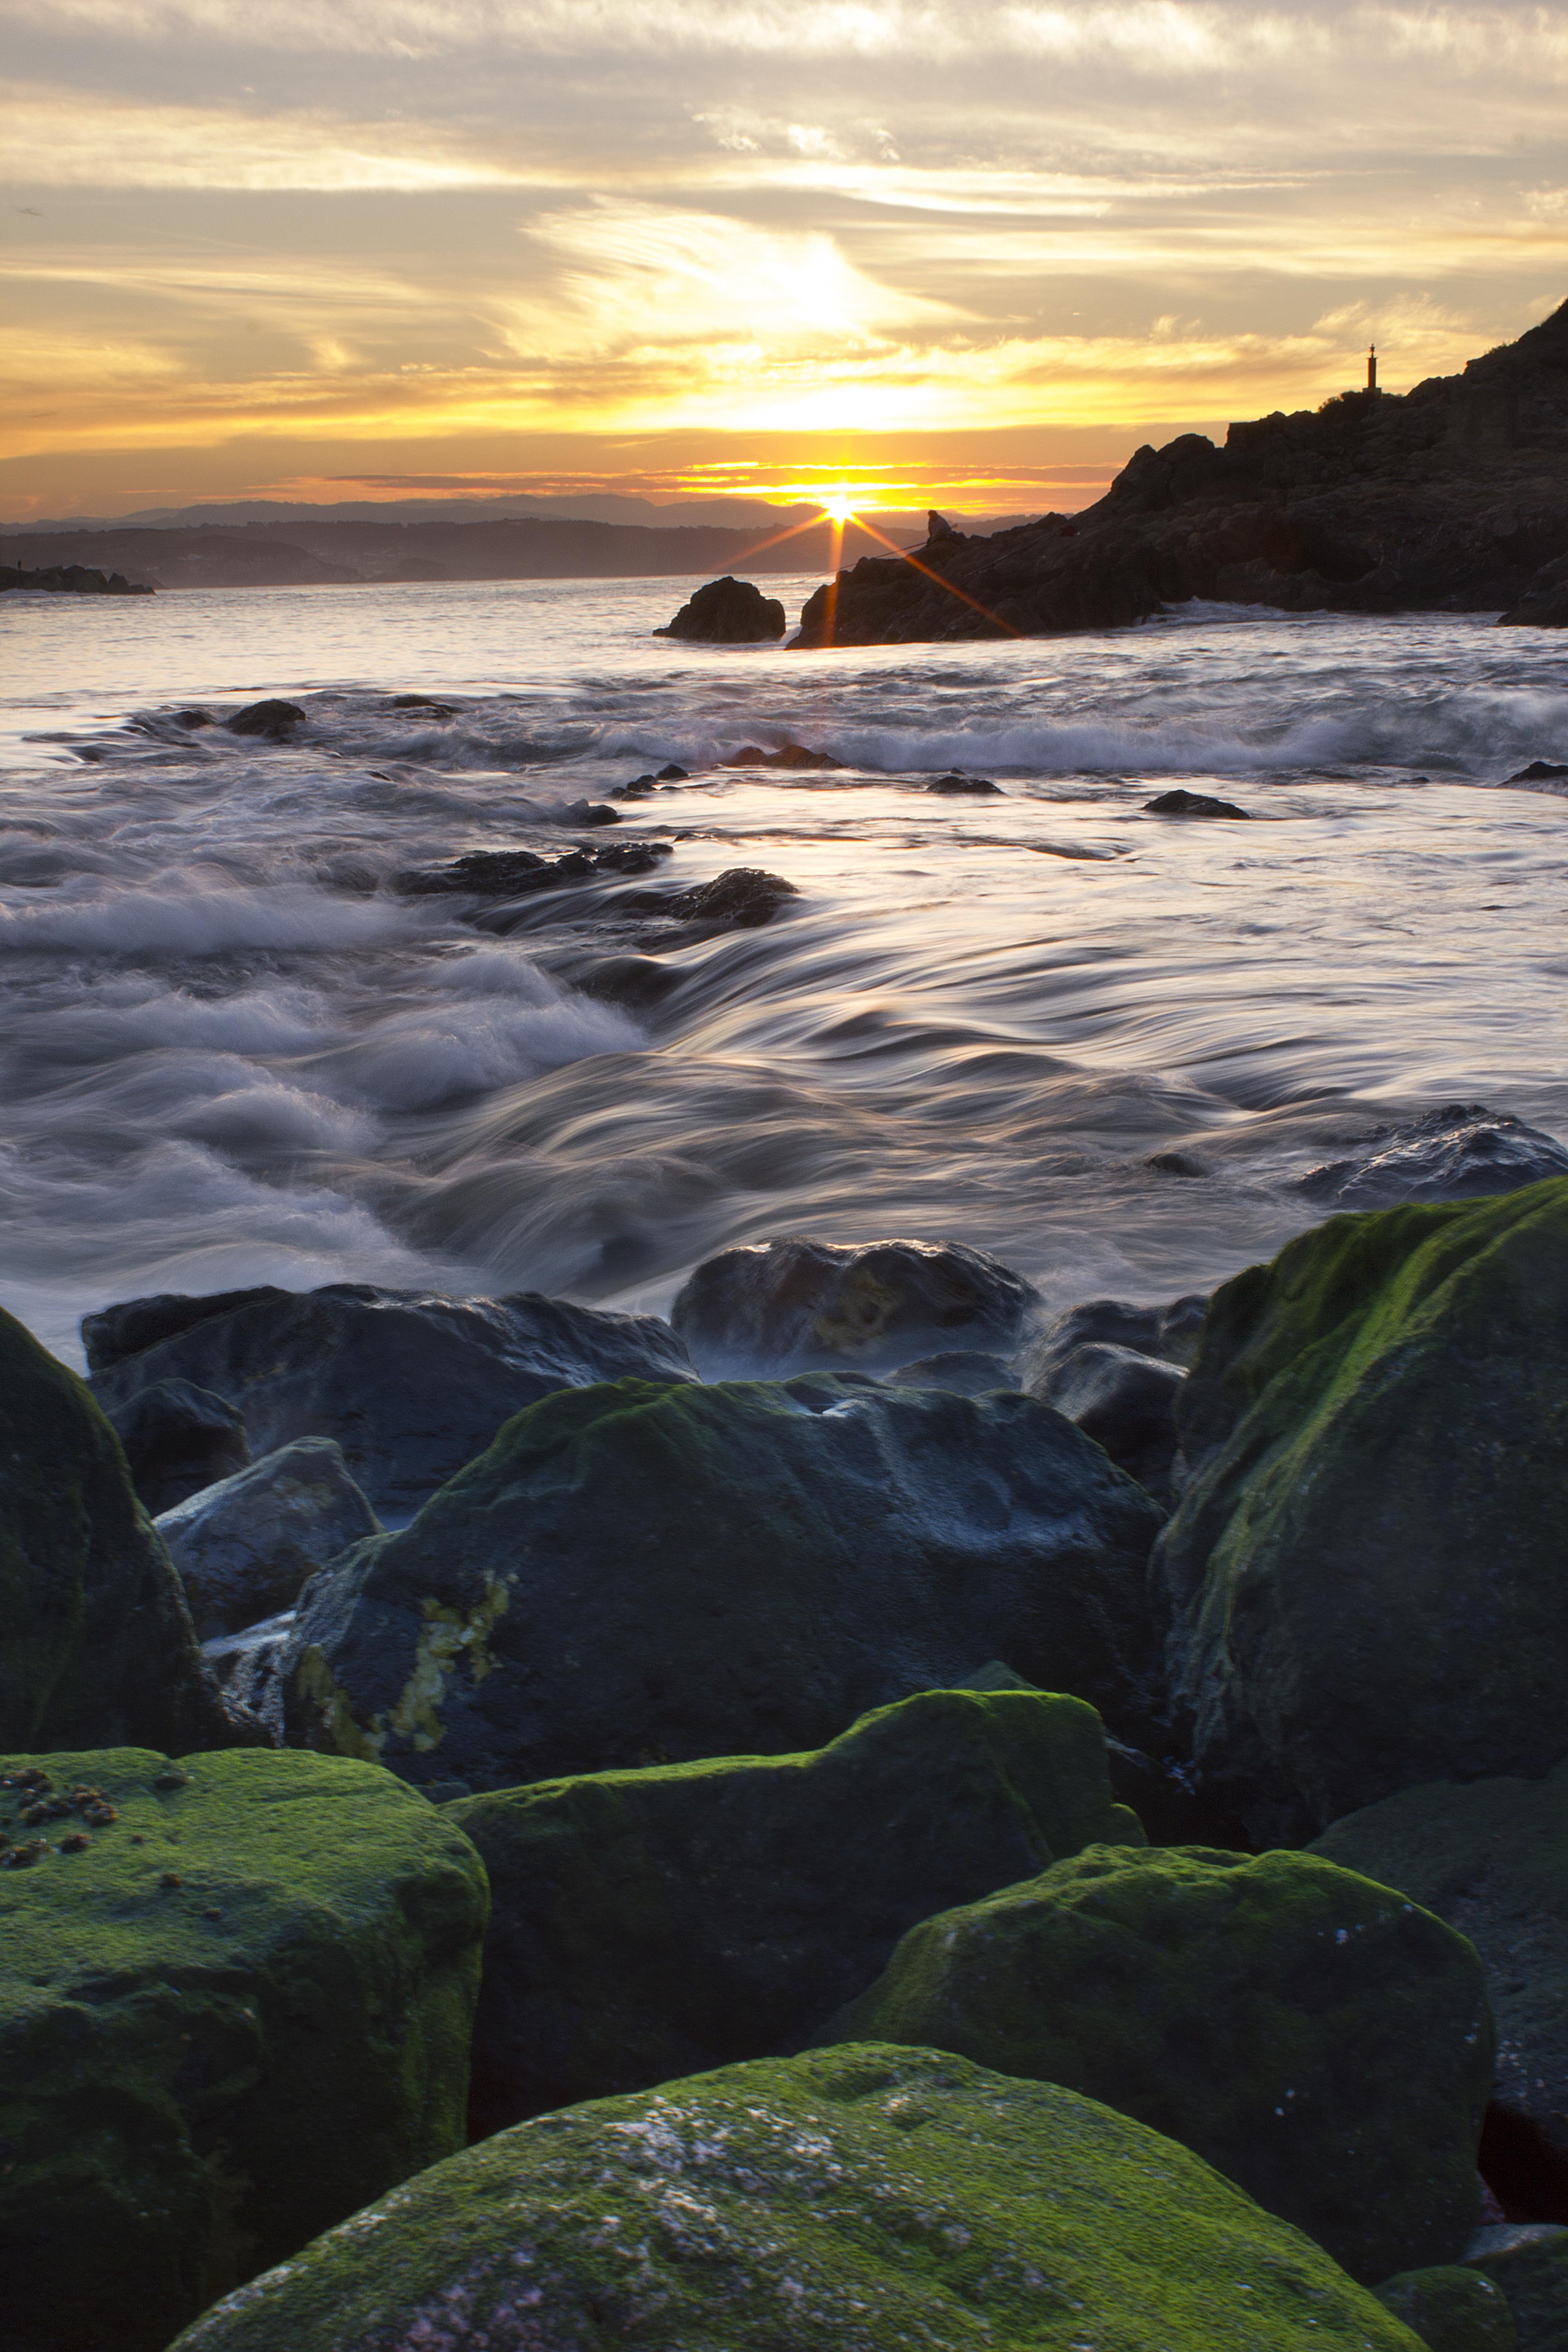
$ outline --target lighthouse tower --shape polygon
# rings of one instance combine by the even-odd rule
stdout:
[[[1370,347],[1368,355],[1366,390],[1374,393],[1378,390],[1377,371],[1377,362],[1374,344]]]

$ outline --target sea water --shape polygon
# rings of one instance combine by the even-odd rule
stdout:
[[[462,1292],[531,1289],[659,1311],[693,1265],[728,1244],[801,1232],[840,1242],[954,1237],[996,1252],[1060,1305],[1104,1293],[1150,1301],[1211,1286],[1320,1215],[1298,1189],[1303,1172],[1384,1125],[1448,1100],[1483,1101],[1568,1139],[1568,794],[1507,782],[1531,760],[1568,761],[1568,681],[1560,638],[1471,616],[1368,619],[1189,607],[1146,626],[1073,638],[819,651],[693,648],[654,635],[695,583],[666,580],[186,591],[146,599],[5,596],[0,793],[0,1299],[71,1362],[81,1312],[142,1293],[354,1280]],[[403,895],[397,877],[480,848],[560,849],[633,839],[669,845],[655,874],[514,901]],[[768,926],[698,939],[627,903],[740,866],[779,874],[799,893]],[[176,720],[276,695],[301,703],[307,721],[279,745]],[[670,762],[690,772],[596,832],[563,828],[560,813]],[[1247,822],[1163,818],[1143,804],[1177,782],[1243,805]],[[838,769],[784,773],[718,763],[792,740],[833,756]],[[972,798],[928,790],[955,768],[1001,788]],[[770,583],[794,614],[814,580]],[[423,691],[452,713],[392,705]]]

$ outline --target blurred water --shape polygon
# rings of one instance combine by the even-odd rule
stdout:
[[[658,1309],[693,1262],[731,1240],[807,1229],[834,1239],[952,1235],[995,1249],[1061,1302],[1107,1289],[1149,1299],[1210,1284],[1310,1221],[1293,1179],[1379,1120],[1450,1098],[1488,1100],[1568,1139],[1563,1033],[1568,800],[1502,782],[1532,759],[1568,759],[1568,682],[1554,637],[1466,617],[1368,621],[1188,610],[1156,625],[1073,640],[811,652],[686,648],[652,636],[692,583],[649,581],[194,592],[128,600],[9,595],[0,603],[0,1298],[71,1360],[81,1311],[137,1292],[355,1278],[466,1289],[532,1287]],[[514,903],[398,896],[393,877],[471,849],[633,839],[672,845],[658,875]],[[784,875],[802,895],[769,927],[695,942],[626,908],[629,897],[749,865]],[[593,835],[563,830],[558,812],[673,760],[693,774]],[[175,722],[277,693],[305,702],[309,720],[285,746]],[[714,770],[716,757],[793,738],[847,763],[827,773]],[[1162,820],[1142,803],[1177,781],[1245,804],[1248,824]],[[998,797],[933,796],[930,779],[955,765],[999,782]],[[664,967],[657,1003],[638,965],[630,999],[606,960],[632,953]],[[446,698],[452,714],[390,707],[398,691]],[[815,581],[781,584],[792,613]]]

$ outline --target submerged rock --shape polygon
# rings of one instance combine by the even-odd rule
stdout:
[[[656,895],[644,893],[621,902],[621,910],[657,915],[683,921],[709,924],[716,929],[763,927],[798,894],[795,884],[763,869],[731,868],[683,892]]]
[[[509,898],[620,876],[629,876],[651,871],[672,852],[670,844],[627,842],[568,851],[552,858],[525,849],[469,853],[442,867],[404,872],[395,877],[395,887],[405,896],[465,895]]]
[[[792,740],[770,751],[759,746],[747,745],[718,762],[723,768],[759,767],[792,772],[842,770],[847,764],[820,751],[814,751]]]
[[[1171,2142],[1057,2085],[1014,2081],[940,2053],[870,2046],[737,2065],[646,2094],[546,2116],[468,2150],[203,2316],[170,2352],[388,2352],[445,2342],[577,2352],[611,2345],[698,2352],[1043,2352],[1092,2345],[1216,2352],[1413,2352],[1409,2333],[1310,2243]]]
[[[89,1391],[12,1318],[0,1310],[0,1748],[97,1746],[153,1742],[174,1751],[260,1739],[259,1727],[232,1717],[201,1658],[178,1578],[136,1496],[119,1442]]]
[[[991,781],[951,772],[930,782],[924,789],[934,794],[952,796],[958,795],[1003,796],[1000,787]]]
[[[1401,1896],[1313,1857],[1280,1852],[1252,1857],[1199,1848],[1092,1847],[1026,1883],[927,1920],[906,1935],[879,1979],[835,2020],[822,2042],[891,2041],[948,2049],[1005,2073],[1058,2083],[1135,2117],[1192,2148],[1272,2211],[1297,2224],[1363,2281],[1458,2258],[1480,2214],[1476,2155],[1490,2077],[1493,2033],[1479,1963],[1466,1940]]]
[[[244,1629],[292,1606],[305,1580],[355,1542],[384,1531],[367,1499],[347,1471],[340,1446],[331,1439],[312,1436],[285,1446],[164,1514],[156,1523],[184,1586],[201,1641]]]
[[[1374,1129],[1359,1153],[1314,1169],[1299,1181],[1298,1189],[1313,1202],[1336,1210],[1360,1211],[1391,1207],[1405,1201],[1450,1201],[1505,1193],[1568,1172],[1568,1149],[1510,1115],[1491,1111],[1483,1106],[1453,1104],[1437,1108],[1411,1123]]]
[[[890,1241],[857,1247],[797,1237],[733,1247],[698,1265],[670,1307],[672,1326],[705,1371],[729,1370],[780,1373],[817,1367],[891,1368],[936,1351],[1014,1352],[1036,1298],[1032,1287],[987,1253],[963,1244]]]
[[[494,1898],[474,2047],[473,2126],[483,2134],[544,2110],[799,2046],[879,1973],[904,1930],[931,1913],[1028,1875],[1089,1843],[1143,1843],[1137,1817],[1111,1801],[1102,1729],[1093,1709],[1078,1700],[1011,1690],[987,1695],[954,1689],[921,1694],[867,1717],[826,1748],[799,1756],[735,1758],[555,1780],[465,1800],[447,1809],[484,1858]]]
[[[269,698],[244,708],[226,722],[228,731],[243,737],[251,737],[276,741],[289,740],[294,729],[306,719],[306,713],[301,707],[287,700]]]
[[[1142,804],[1146,813],[1193,818],[1226,819],[1249,819],[1250,813],[1238,805],[1216,797],[1193,793],[1184,788],[1175,788],[1165,792]]]
[[[153,1517],[171,1510],[191,1496],[244,1468],[251,1459],[243,1418],[226,1400],[181,1379],[157,1382],[110,1410],[107,1416],[124,1451],[138,1497]]]
[[[1212,1301],[1198,1359],[1177,1408],[1188,1479],[1156,1560],[1175,1612],[1170,1654],[1172,1691],[1201,1776],[1264,1837],[1309,1837],[1341,1815],[1425,1780],[1543,1773],[1567,1753],[1568,1619],[1562,1609],[1562,1517],[1568,1464],[1568,1181],[1557,1180],[1492,1200],[1336,1218],[1225,1286]]]
[[[79,1838],[74,1813],[48,1824],[48,1851],[25,1873],[0,1871],[0,2256],[7,2343],[38,2352],[158,2352],[205,2305],[402,2180],[461,2147],[468,2031],[477,1991],[486,1900],[482,1865],[455,1825],[390,1776],[359,1763],[298,1755],[195,1755],[178,1766],[142,1749],[0,1758],[0,1816],[15,1816],[22,1771],[96,1798]]]
[[[254,1450],[265,1454],[307,1435],[335,1438],[352,1474],[378,1510],[398,1512],[415,1507],[488,1445],[503,1421],[550,1391],[627,1374],[670,1381],[696,1377],[679,1339],[658,1319],[588,1309],[531,1293],[471,1299],[344,1283],[301,1294],[268,1293],[185,1327],[93,1374],[95,1394],[114,1408],[167,1377],[184,1377],[226,1398],[243,1413]],[[134,1305],[110,1312],[134,1318]]]
[[[695,592],[669,624],[653,634],[697,643],[734,644],[776,641],[784,635],[786,625],[784,607],[777,599],[765,597],[754,584],[726,574]]]
[[[859,1378],[809,1375],[786,1384],[665,1385],[632,1381],[556,1395],[521,1414],[399,1535],[374,1540],[310,1588],[290,1643],[288,1715],[291,1740],[379,1759],[419,1782],[458,1778],[481,1789],[625,1765],[817,1748],[871,1708],[966,1673],[977,1657],[1004,1654],[1030,1680],[1140,1720],[1149,1706],[1152,1645],[1143,1563],[1160,1514],[1150,1498],[1061,1417],[1027,1398],[894,1391]]]

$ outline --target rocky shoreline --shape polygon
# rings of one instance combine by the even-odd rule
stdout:
[[[30,569],[22,564],[0,566],[0,593],[15,591],[101,594],[151,594],[156,592],[149,585],[129,582],[120,572],[109,572],[75,563]]]

